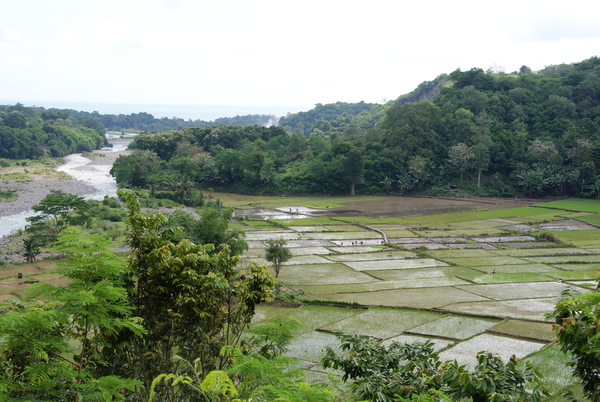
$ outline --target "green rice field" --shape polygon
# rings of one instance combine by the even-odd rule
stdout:
[[[338,348],[337,334],[345,332],[377,338],[386,344],[397,342],[432,341],[442,360],[449,359],[472,367],[477,353],[485,350],[497,353],[505,360],[514,355],[533,364],[545,377],[545,386],[560,400],[561,389],[569,388],[580,394],[580,388],[566,366],[567,359],[556,344],[546,315],[552,311],[561,292],[567,288],[584,293],[596,279],[600,260],[600,202],[593,200],[564,200],[532,205],[521,200],[500,200],[501,208],[486,200],[440,200],[404,197],[251,197],[233,194],[218,195],[226,206],[238,209],[242,218],[230,226],[244,230],[250,247],[242,258],[242,265],[254,261],[272,267],[265,257],[266,240],[285,239],[293,257],[282,266],[279,278],[283,300],[258,307],[251,326],[286,317],[300,320],[287,354],[298,360],[298,366],[311,370],[309,376],[322,377],[319,361],[325,347]],[[29,280],[38,274],[39,268],[22,266],[0,269],[0,299],[17,296],[10,280],[22,269]],[[251,210],[289,215],[283,219],[253,218]],[[397,203],[398,214],[380,214],[377,209],[382,204]],[[440,213],[449,205],[459,207],[463,204],[470,207],[450,213]],[[288,213],[292,209],[312,208],[309,212]]]
[[[589,200],[565,200],[511,208],[411,216],[378,217],[367,213],[361,216],[330,215],[303,219],[280,219],[253,224],[251,220],[243,223],[262,229],[248,232],[247,239],[262,242],[271,238],[287,238],[294,257],[281,268],[280,281],[301,303],[297,308],[261,306],[253,323],[265,322],[276,317],[294,316],[303,324],[290,348],[289,355],[303,361],[305,366],[316,368],[324,347],[337,347],[336,333],[353,333],[380,339],[387,343],[432,340],[442,359],[457,360],[460,364],[474,365],[476,354],[485,350],[497,353],[505,360],[513,355],[536,364],[546,377],[546,386],[554,392],[576,384],[565,365],[566,359],[553,343],[554,337],[545,316],[552,311],[561,291],[567,287],[580,291],[595,280],[600,263],[600,228],[600,202]],[[534,237],[543,232],[553,234],[555,240]],[[248,255],[263,256],[262,250],[250,248]],[[352,203],[352,209],[360,210],[359,203]],[[295,198],[293,205],[303,205]],[[261,257],[257,262],[269,264]],[[335,202],[343,206],[341,198]]]

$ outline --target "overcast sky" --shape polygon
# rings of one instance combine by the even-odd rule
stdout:
[[[479,0],[475,1],[325,0],[0,0],[0,100],[86,102],[147,104],[285,106],[311,108],[315,103],[348,102],[379,102],[410,92],[420,83],[456,69],[502,67],[508,73],[525,64],[535,70],[554,64],[577,62],[600,53],[600,27],[597,1]]]

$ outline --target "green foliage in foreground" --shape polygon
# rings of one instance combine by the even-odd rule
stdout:
[[[570,356],[569,366],[573,369],[572,373],[581,380],[586,397],[594,401],[600,400],[600,363],[598,359],[598,352],[600,348],[600,311],[598,307],[600,303],[600,292],[596,290],[581,294],[574,294],[569,290],[564,291],[551,317],[555,320],[554,331],[563,352]]]
[[[380,341],[355,335],[340,335],[342,355],[338,356],[331,348],[327,348],[326,356],[320,361],[324,367],[341,370],[343,374],[343,381],[351,380],[350,388],[359,398],[375,402],[401,401],[405,398],[412,398],[425,394],[431,389],[441,390],[457,401],[467,398],[472,398],[473,402],[529,401],[536,402],[548,393],[540,384],[541,378],[528,364],[518,363],[513,355],[506,365],[497,355],[481,351],[477,357],[478,362],[475,370],[471,372],[456,362],[440,362],[432,342],[405,344],[394,342],[388,347],[382,345]]]
[[[112,348],[114,334],[126,329],[138,337],[145,332],[139,320],[131,315],[132,307],[128,302],[122,276],[126,268],[122,260],[110,251],[111,243],[100,236],[82,237],[80,233],[72,231],[61,237],[56,251],[71,254],[70,259],[59,264],[53,272],[70,279],[66,286],[56,288],[49,285],[40,284],[32,289],[29,297],[49,299],[49,302],[34,301],[22,303],[17,301],[11,301],[8,311],[0,317],[0,394],[7,396],[13,401],[29,401],[100,400],[109,401],[125,399],[123,391],[133,391],[139,384],[137,380],[112,374],[100,375],[98,368],[108,364],[101,356],[103,349]]]

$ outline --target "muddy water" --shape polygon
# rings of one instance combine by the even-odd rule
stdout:
[[[274,210],[268,210],[259,208],[238,210],[237,215],[246,217],[252,220],[281,219],[298,219],[321,216],[325,217],[348,216],[396,217],[467,211],[478,209],[486,209],[491,210],[512,208],[530,205],[540,200],[524,199],[483,198],[431,198],[409,197],[396,197],[392,198],[370,201],[348,202],[345,206],[327,209],[320,209],[292,206],[278,208]]]
[[[407,216],[454,212],[458,212],[479,209],[486,209],[490,210],[511,208],[529,205],[537,202],[536,200],[506,199],[459,198],[461,199],[442,198],[398,197],[381,200],[372,201],[350,202],[343,207],[336,208],[319,212],[319,215],[323,216],[348,215],[346,216],[365,215],[376,217],[390,217]]]

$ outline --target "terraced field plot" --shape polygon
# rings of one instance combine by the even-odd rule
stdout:
[[[458,316],[449,316],[418,326],[406,332],[413,334],[426,335],[437,337],[457,339],[456,340],[469,338],[487,330],[497,324],[499,320],[480,319]]]
[[[462,342],[440,353],[441,360],[457,360],[460,364],[464,364],[472,368],[477,364],[476,355],[481,352],[490,349],[490,345],[493,345],[493,351],[501,356],[504,361],[507,361],[513,354],[519,359],[523,358],[532,353],[541,350],[545,345],[545,343],[532,342],[493,335],[487,334],[482,334]]]
[[[383,308],[372,308],[361,314],[333,323],[322,328],[328,331],[337,332],[352,333],[384,339],[399,335],[403,332],[417,326],[440,317],[437,313],[421,311]]]
[[[495,300],[512,300],[519,299],[519,300],[535,298],[554,297],[558,296],[564,288],[563,284],[555,282],[528,282],[524,283],[510,283],[482,285],[471,285],[459,286],[457,288]]]
[[[279,318],[294,317],[302,323],[288,353],[301,360],[298,366],[307,367],[315,366],[327,346],[335,348],[339,345],[333,332],[342,331],[376,337],[391,342],[433,341],[443,357],[473,364],[476,352],[487,349],[507,357],[514,354],[540,364],[543,374],[552,379],[552,386],[573,384],[554,344],[544,348],[553,338],[543,317],[552,310],[561,291],[569,286],[580,291],[593,280],[600,265],[600,230],[585,225],[600,225],[600,208],[597,201],[563,203],[564,210],[543,207],[554,203],[505,210],[477,211],[409,217],[342,216],[338,215],[300,217],[281,204],[287,200],[282,197],[274,201],[280,209],[270,216],[288,215],[283,219],[236,222],[233,226],[244,229],[250,246],[244,264],[252,260],[270,265],[264,258],[265,241],[272,239],[287,239],[293,258],[282,266],[280,281],[306,304],[293,307],[266,305],[257,307],[252,326]],[[10,295],[20,292],[11,279],[16,273],[9,270],[1,270],[0,280],[4,286],[0,292]],[[548,240],[537,240],[531,235],[545,229],[567,243],[559,247]],[[382,234],[363,225],[385,232],[393,245],[382,245]],[[301,199],[294,199],[301,213]],[[333,200],[317,201],[326,205]],[[345,303],[334,306],[321,303]],[[422,200],[410,199],[416,205]]]
[[[430,267],[448,266],[449,265],[441,261],[430,258],[418,258],[414,259],[408,259],[388,261],[346,261],[344,264],[358,271],[383,270],[393,270],[412,269]]]
[[[561,291],[569,286],[584,292],[600,265],[600,230],[588,225],[600,225],[600,207],[597,201],[575,200],[502,210],[464,212],[422,216],[381,218],[369,216],[338,216],[274,221],[286,229],[260,224],[249,235],[252,246],[264,244],[264,240],[286,236],[294,257],[282,267],[280,280],[290,288],[302,288],[298,297],[310,302],[314,301],[372,306],[368,310],[348,309],[325,311],[322,306],[307,305],[285,313],[285,309],[259,310],[255,322],[264,322],[275,317],[292,316],[306,322],[290,349],[290,355],[301,359],[303,368],[318,364],[324,346],[337,347],[337,340],[331,332],[344,331],[385,339],[386,344],[393,342],[433,341],[442,359],[456,359],[463,364],[474,365],[477,352],[488,350],[501,354],[505,360],[513,354],[539,364],[553,391],[574,382],[564,364],[565,358],[554,345],[544,348],[553,338],[549,323],[544,322],[545,314],[551,312]],[[554,235],[566,242],[563,247],[531,235],[544,230],[555,230]],[[375,230],[384,231],[392,246],[381,246],[382,234]],[[261,256],[256,247],[247,253]]]
[[[342,254],[330,255],[326,258],[333,261],[341,262],[350,261],[370,261],[391,260],[395,260],[408,258],[412,258],[417,257],[415,253],[407,251],[393,250],[388,250],[384,251],[378,250],[379,252],[374,252],[361,254],[360,253],[346,254]],[[375,251],[378,249],[373,249]]]
[[[482,299],[476,302],[455,303],[444,305],[444,310],[457,313],[487,316],[508,317],[518,319],[532,320],[544,322],[545,316],[553,310],[559,295],[552,296],[554,297],[530,299],[526,300],[520,299],[500,301],[489,301],[489,299]]]
[[[507,320],[488,328],[488,332],[532,339],[543,342],[548,342],[552,341],[556,338],[552,332],[552,325],[548,323],[530,322],[515,320]]]
[[[283,268],[280,274],[281,281],[287,285],[294,286],[335,284],[348,283],[362,283],[375,281],[375,279],[365,274],[354,270],[342,264],[334,263],[332,264],[287,265]]]

